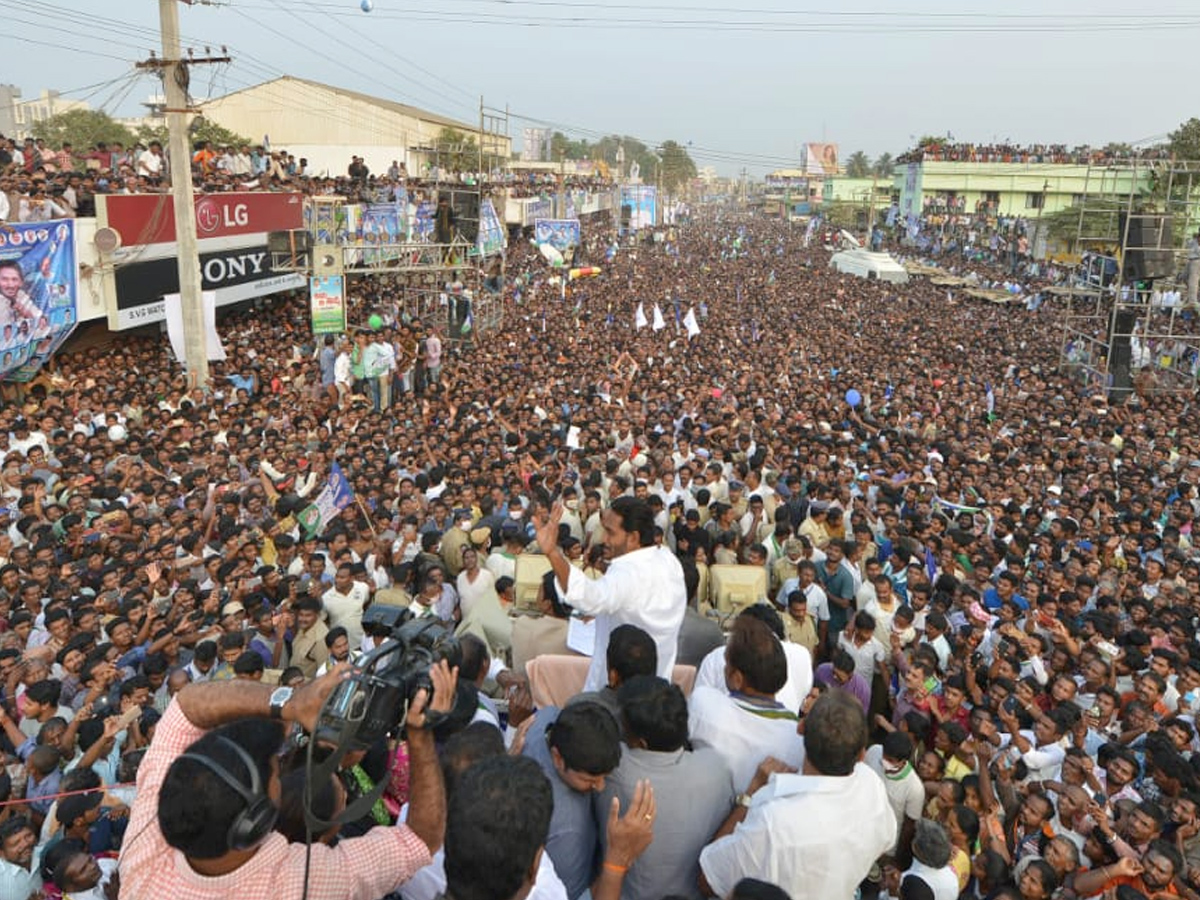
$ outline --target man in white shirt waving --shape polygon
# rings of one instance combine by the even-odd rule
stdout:
[[[620,624],[634,624],[654,638],[658,655],[657,675],[670,680],[676,658],[677,640],[687,603],[683,569],[674,554],[654,543],[654,516],[646,502],[630,497],[619,497],[601,514],[605,542],[611,552],[612,564],[601,578],[592,580],[571,564],[558,546],[558,527],[564,513],[560,503],[537,529],[536,536],[554,571],[558,590],[563,599],[581,613],[597,616],[594,651],[584,690],[597,691],[607,684],[606,657],[609,633]]]

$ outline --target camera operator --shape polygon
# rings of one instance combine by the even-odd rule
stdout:
[[[293,843],[272,829],[280,798],[279,755],[286,728],[296,723],[312,734],[324,700],[350,672],[346,665],[294,690],[242,681],[192,684],[182,689],[163,717],[138,774],[138,792],[120,862],[123,900],[155,900],[162,897],[222,900],[233,895],[242,900],[299,900],[306,888],[309,900],[373,900],[390,892],[431,861],[431,854],[441,846],[445,823],[445,796],[432,731],[427,729],[426,705],[432,713],[449,711],[455,694],[457,675],[443,660],[431,669],[432,702],[424,688],[416,693],[406,717],[410,759],[411,812],[406,826],[372,828],[363,836],[342,840],[334,847]]]

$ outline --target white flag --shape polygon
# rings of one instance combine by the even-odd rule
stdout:
[[[653,330],[656,332],[665,328],[665,321],[658,303],[655,303],[653,313]]]
[[[649,323],[645,313],[643,304],[639,301],[635,316],[635,328],[639,330],[647,326]]]
[[[700,334],[700,329],[693,309],[690,307],[684,319],[684,325],[688,335],[689,339],[693,338]]]

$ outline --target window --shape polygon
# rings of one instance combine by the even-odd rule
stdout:
[[[1026,192],[1025,209],[1043,209],[1045,196],[1043,192]]]

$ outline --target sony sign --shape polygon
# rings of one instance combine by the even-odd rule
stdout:
[[[202,267],[203,284],[206,290],[221,286],[228,282],[238,282],[248,277],[261,276],[268,271],[266,264],[267,252],[253,252],[217,255],[205,261]]]
[[[271,268],[267,247],[257,245],[200,254],[202,290],[215,292],[218,307],[280,291],[303,288],[308,280],[300,274],[274,272]],[[177,261],[173,256],[169,258],[146,260],[118,266],[114,275],[116,294],[116,315],[110,314],[110,327],[118,330],[164,320],[163,297],[179,293]]]

